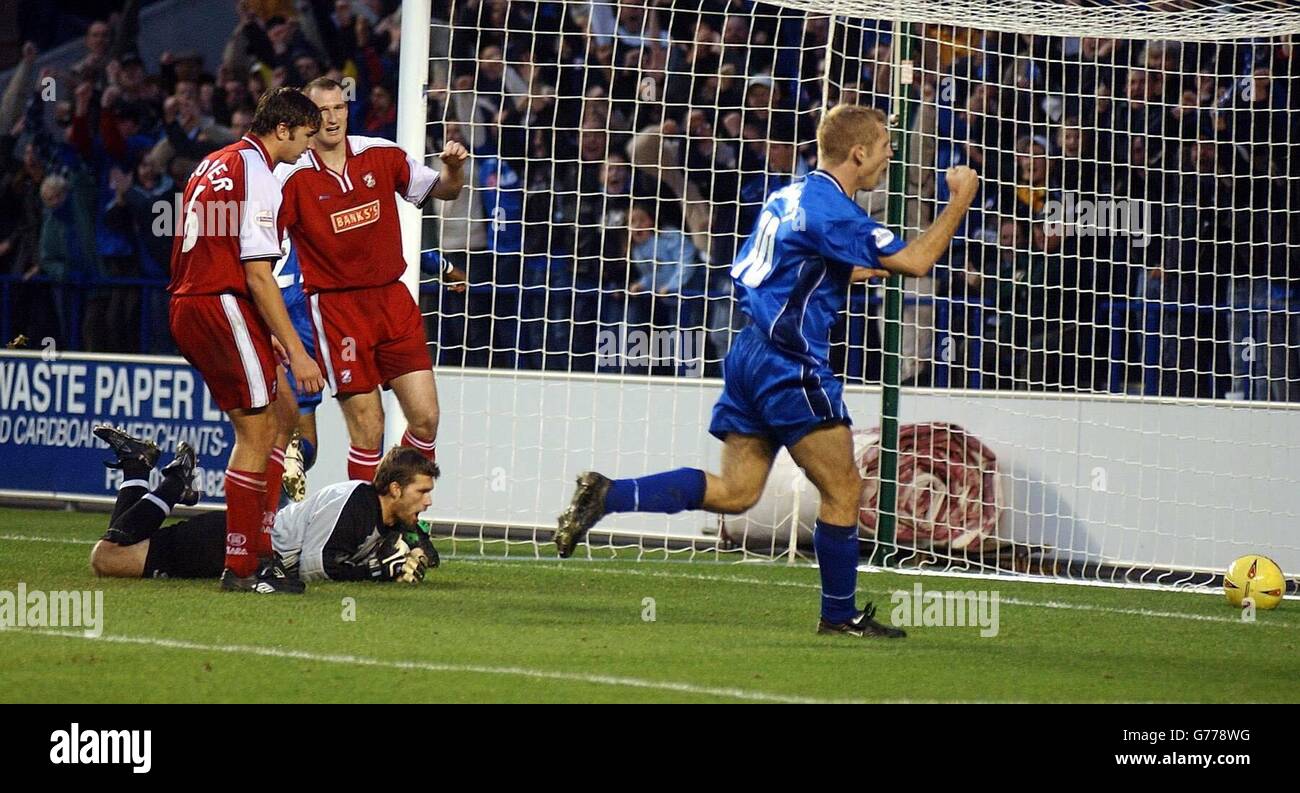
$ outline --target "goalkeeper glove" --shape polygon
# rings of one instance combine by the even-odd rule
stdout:
[[[423,550],[426,557],[427,568],[437,568],[440,564],[440,558],[438,552],[432,543],[427,528],[427,524],[421,520],[417,526],[409,528],[403,533],[403,538],[411,549],[419,548]]]
[[[396,580],[402,575],[407,555],[412,551],[400,535],[394,534],[391,538],[384,540],[376,549],[370,561],[370,566],[372,570],[372,577],[384,580]]]
[[[429,559],[423,548],[417,547],[409,552],[405,557],[400,573],[394,580],[404,583],[416,584],[423,580],[426,570],[429,565]]]

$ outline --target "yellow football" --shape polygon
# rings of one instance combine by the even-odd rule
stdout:
[[[1224,587],[1225,595],[1229,603],[1240,608],[1248,597],[1253,602],[1257,610],[1266,610],[1276,608],[1281,602],[1287,585],[1282,571],[1276,563],[1267,557],[1256,555],[1249,555],[1237,559],[1230,566],[1224,576]]]

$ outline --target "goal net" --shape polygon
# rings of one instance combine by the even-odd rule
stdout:
[[[1284,1],[821,0],[817,2],[453,2],[406,3],[404,30],[429,20],[428,70],[401,78],[427,81],[428,114],[403,126],[432,158],[451,139],[471,150],[462,197],[432,208],[424,219],[420,282],[443,408],[438,455],[446,473],[431,514],[469,552],[501,544],[511,551],[550,556],[549,535],[580,470],[627,477],[685,465],[716,470],[721,445],[706,432],[729,342],[745,321],[732,299],[729,271],[768,194],[815,169],[817,120],[838,102],[875,106],[889,114],[897,153],[888,183],[856,200],[905,239],[914,239],[947,203],[946,168],[970,164],[983,186],[950,249],[928,277],[851,286],[849,309],[832,333],[833,366],[843,379],[866,485],[861,525],[865,552],[878,543],[889,564],[925,569],[1133,584],[1205,585],[1237,555],[1270,554],[1291,574],[1300,569],[1300,448],[1300,155],[1296,155],[1300,8]],[[614,515],[602,523],[582,553],[607,555],[617,547],[709,558],[797,558],[805,554],[818,498],[783,454],[759,506],[743,517]],[[438,274],[450,265],[468,274],[468,290],[454,292]]]

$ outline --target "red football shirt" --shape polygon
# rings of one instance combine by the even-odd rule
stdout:
[[[405,271],[395,194],[416,206],[423,203],[439,179],[439,174],[406,154],[401,148],[386,139],[348,135],[345,142],[347,157],[341,174],[332,170],[309,148],[295,164],[277,166],[275,176],[282,183],[283,199],[278,220],[297,250],[302,272],[304,290],[309,293],[379,286],[398,281]]]
[[[181,210],[184,226],[174,237],[169,290],[173,295],[191,295],[229,293],[248,296],[243,262],[251,260],[277,260],[280,256],[280,233],[277,220],[281,204],[281,188],[272,171],[274,164],[264,146],[251,135],[208,155],[198,166],[189,179],[182,197]]]

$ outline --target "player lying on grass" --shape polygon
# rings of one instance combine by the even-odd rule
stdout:
[[[817,129],[819,169],[768,197],[755,228],[731,269],[741,309],[750,321],[732,345],[724,363],[724,391],[714,408],[709,431],[723,442],[720,476],[688,467],[640,478],[611,481],[597,472],[582,473],[568,509],[559,518],[555,539],[560,557],[570,556],[576,543],[604,515],[616,512],[674,513],[699,509],[725,514],[744,513],[760,499],[777,450],[784,445],[820,492],[820,503],[814,538],[821,580],[822,604],[818,633],[902,638],[904,631],[875,622],[871,603],[859,612],[855,603],[859,555],[857,527],[862,481],[853,456],[850,417],[842,399],[842,384],[829,365],[829,333],[847,300],[848,286],[858,273],[924,276],[946,250],[976,192],[979,177],[968,167],[953,167],[945,173],[952,198],[930,229],[906,245],[853,201],[856,191],[876,188],[887,172],[893,151],[884,115],[875,109],[841,104],[827,113]]]
[[[416,583],[440,560],[427,535],[418,526],[417,515],[429,507],[438,467],[413,448],[397,447],[388,452],[377,467],[374,483],[351,481],[330,485],[277,513],[270,541],[285,563],[286,574],[306,580],[368,580]],[[122,470],[125,476],[105,535],[93,548],[89,562],[96,575],[109,577],[180,578],[218,578],[223,572],[227,542],[226,511],[215,511],[163,525],[175,504],[194,505],[199,497],[190,489],[195,461],[194,449],[181,442],[173,460],[161,469],[161,483],[150,491],[147,480],[161,453],[156,445],[101,424],[94,433],[112,447],[118,458],[105,464]],[[261,593],[282,592],[282,588],[269,587],[250,590]]]

